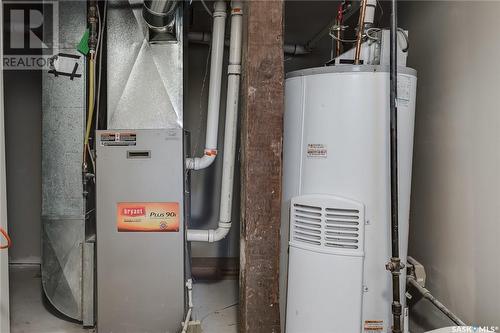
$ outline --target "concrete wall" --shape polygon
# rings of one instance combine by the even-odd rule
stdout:
[[[418,70],[418,79],[410,242],[410,254],[426,265],[428,277],[428,288],[457,314],[470,324],[500,326],[500,290],[498,281],[500,274],[499,256],[500,212],[498,208],[500,195],[500,116],[498,100],[500,85],[500,45],[496,24],[500,6],[498,2],[461,1],[401,2],[399,24],[410,31],[409,65]],[[432,325],[433,316],[424,307],[415,309],[414,318],[420,318],[422,327]]]

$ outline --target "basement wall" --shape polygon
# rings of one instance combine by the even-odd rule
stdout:
[[[496,23],[500,7],[500,2],[462,1],[401,1],[400,5],[399,24],[410,32],[409,66],[418,70],[418,79],[412,198],[410,229],[410,254],[425,265],[427,272],[427,285],[431,292],[460,317],[471,325],[500,326],[500,290],[499,286],[500,228],[500,116],[498,99],[500,86],[500,45]],[[443,323],[450,324],[425,304],[414,307],[413,315],[416,325],[413,332],[420,332],[420,328],[430,328]]]

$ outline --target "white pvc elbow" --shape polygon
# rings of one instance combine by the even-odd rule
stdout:
[[[205,145],[205,154],[201,157],[192,157],[186,159],[185,165],[188,170],[199,170],[209,167],[215,160],[217,153],[217,144],[220,104],[221,88],[224,50],[226,13],[226,3],[223,1],[217,1],[214,5],[213,19],[212,46],[210,72],[208,106]]]
[[[219,241],[225,238],[229,233],[231,226],[231,222],[219,222],[219,226],[217,229],[203,230],[193,229],[189,229],[187,233],[187,241],[202,242],[210,242],[210,243]]]
[[[228,72],[228,82],[226,108],[226,119],[224,139],[224,147],[223,162],[222,179],[220,199],[220,207],[218,228],[214,230],[201,230],[191,229],[187,230],[187,241],[212,242],[216,242],[225,238],[229,233],[231,226],[231,219],[233,192],[234,172],[236,151],[237,131],[237,125],[239,98],[239,88],[241,68],[242,32],[242,2],[232,1],[230,49]],[[191,162],[196,168],[196,158]]]
[[[185,164],[186,169],[191,170],[200,170],[209,167],[215,160],[217,154],[216,151],[212,151],[211,153],[204,152],[206,153],[201,157],[187,158],[186,157]]]

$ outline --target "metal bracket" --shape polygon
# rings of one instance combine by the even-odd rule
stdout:
[[[425,267],[420,263],[412,257],[409,256],[407,259],[408,263],[407,271],[407,275],[413,277],[417,283],[423,287],[425,287],[426,280],[426,276]]]

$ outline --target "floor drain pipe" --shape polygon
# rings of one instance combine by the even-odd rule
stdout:
[[[238,112],[241,69],[243,13],[242,4],[239,0],[231,3],[231,23],[230,46],[228,73],[228,80],[224,142],[223,165],[221,190],[219,224],[217,229],[213,230],[199,230],[191,229],[187,231],[187,241],[216,242],[226,237],[231,227],[231,219],[235,162],[237,135]]]
[[[391,248],[392,256],[389,263],[385,267],[391,272],[392,278],[392,314],[393,318],[392,333],[402,333],[402,324],[401,322],[402,312],[400,282],[400,273],[404,266],[399,256],[399,251],[398,190],[398,168],[397,113],[397,0],[391,0],[390,39],[390,176],[391,198]]]
[[[205,149],[202,157],[193,157],[187,158],[185,164],[187,169],[198,170],[206,168],[213,163],[217,155],[217,143],[220,105],[221,87],[223,63],[224,46],[225,36],[226,8],[226,3],[223,1],[218,1],[214,4],[211,55],[208,104],[206,133],[205,144]]]

